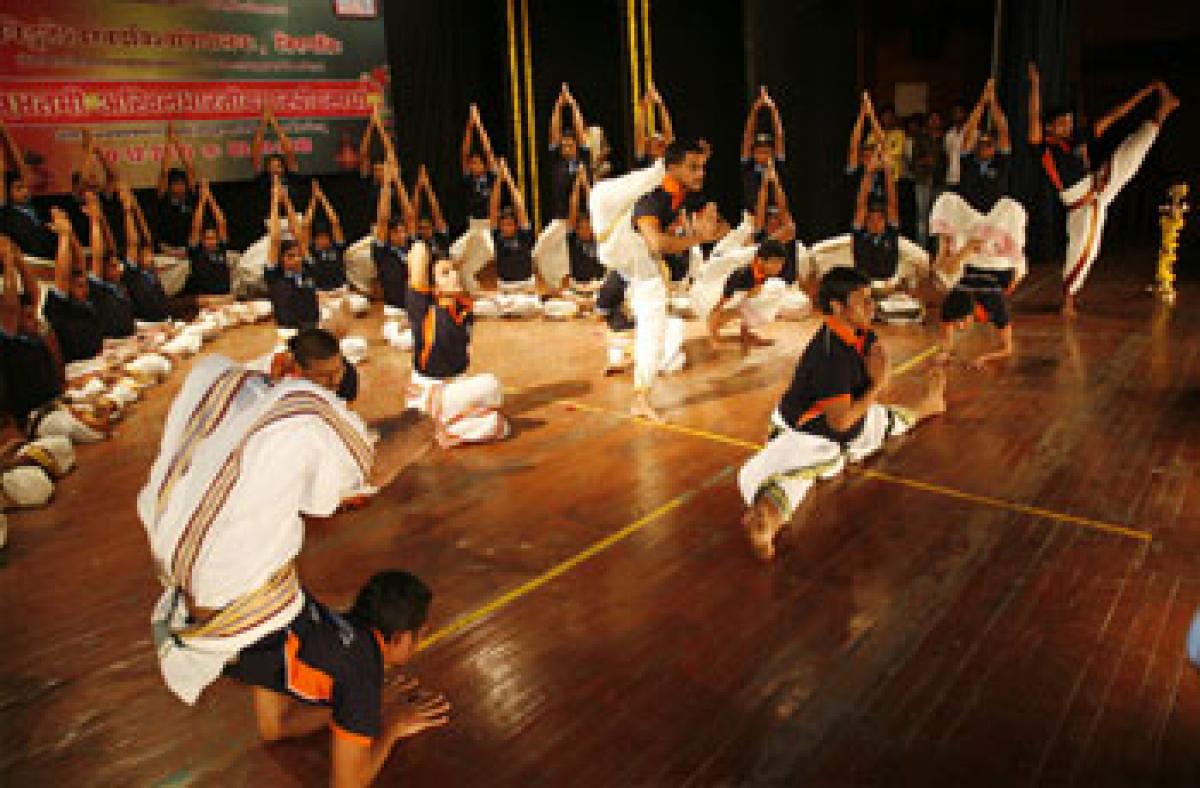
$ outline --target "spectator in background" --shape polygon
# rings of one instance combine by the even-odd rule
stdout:
[[[929,240],[928,223],[929,215],[933,202],[945,185],[947,162],[941,114],[932,110],[926,118],[921,118],[912,136],[912,168],[914,183],[917,240],[923,246],[927,246]]]
[[[887,162],[896,181],[899,204],[901,233],[910,237],[915,235],[914,185],[910,167],[911,141],[892,104],[880,107],[879,120],[884,132],[884,144]]]
[[[956,101],[951,107],[950,120],[944,136],[945,143],[944,147],[947,160],[947,166],[945,183],[947,187],[952,188],[958,185],[960,178],[960,159],[962,148],[962,131],[967,115],[966,105],[961,101]]]
[[[168,122],[157,191],[158,201],[157,224],[157,234],[161,250],[174,256],[182,257],[186,255],[192,221],[196,208],[196,178],[192,161],[175,134],[173,124]],[[183,167],[170,167],[172,149]]]

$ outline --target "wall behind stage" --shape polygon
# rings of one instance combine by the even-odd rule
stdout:
[[[165,120],[174,119],[180,136],[191,147],[200,173],[216,181],[251,177],[250,144],[261,108],[271,106],[295,144],[305,174],[356,168],[357,143],[372,106],[385,98],[389,74],[382,18],[337,18],[332,0],[112,0],[35,0],[6,4],[0,15],[0,116],[31,159],[37,193],[68,191],[72,169],[78,167],[81,129],[91,129],[122,175],[136,187],[155,183],[161,161]]]

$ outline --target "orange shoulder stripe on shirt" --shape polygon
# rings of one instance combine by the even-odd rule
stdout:
[[[850,394],[846,393],[822,399],[815,402],[799,419],[798,425],[802,425],[819,416],[831,405],[851,402],[852,398]]]
[[[305,699],[313,701],[328,701],[332,699],[333,681],[330,675],[302,661],[299,657],[300,640],[293,632],[288,631],[285,646],[285,677],[288,690]]]

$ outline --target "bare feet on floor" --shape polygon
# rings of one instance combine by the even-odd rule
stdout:
[[[927,387],[925,392],[917,406],[917,414],[919,418],[924,418],[939,415],[946,411],[945,393],[946,381],[945,369],[940,366],[933,366],[930,371],[927,378]]]
[[[774,506],[764,499],[757,502],[746,511],[742,519],[742,524],[745,529],[751,545],[752,550],[759,559],[769,561],[774,557],[775,551],[773,543],[776,535],[782,526],[782,519]]]
[[[1073,295],[1065,295],[1060,314],[1065,319],[1073,319],[1077,317],[1077,312],[1075,303],[1075,299]]]
[[[653,408],[649,402],[648,397],[640,394],[635,396],[634,402],[632,403],[630,411],[631,416],[635,418],[643,418],[649,421],[657,423],[662,423],[666,420],[658,411]]]

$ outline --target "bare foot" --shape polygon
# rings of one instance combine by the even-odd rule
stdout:
[[[781,519],[770,503],[765,500],[761,500],[746,511],[742,519],[742,524],[746,531],[754,554],[763,561],[769,561],[774,557],[775,551],[773,543],[775,536],[781,525]]]
[[[751,347],[766,347],[774,345],[774,341],[763,337],[752,332],[745,332],[742,336],[744,344]]]
[[[994,362],[1002,361],[1011,357],[1012,355],[1011,351],[1005,350],[998,350],[981,355],[970,364],[972,369],[981,371],[986,369],[987,365]]]
[[[643,418],[652,422],[661,423],[665,421],[664,417],[650,405],[648,397],[643,394],[639,394],[635,398],[631,406],[630,413],[633,418]]]
[[[940,366],[935,366],[930,370],[927,380],[927,388],[921,400],[916,407],[918,418],[923,418],[943,414],[946,410],[945,394],[946,376],[944,368]]]
[[[1064,298],[1060,314],[1065,319],[1075,319],[1077,316],[1077,312],[1075,304],[1075,296],[1067,294]]]

